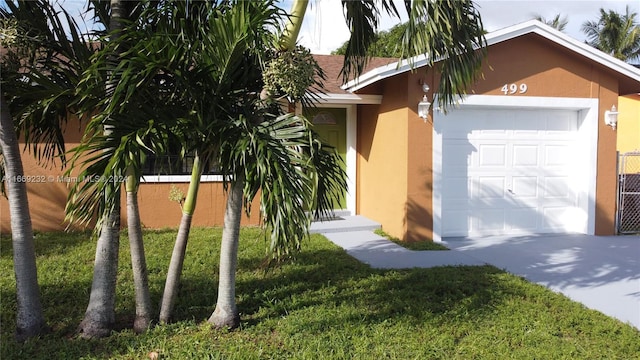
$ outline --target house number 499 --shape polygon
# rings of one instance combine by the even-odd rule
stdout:
[[[501,90],[505,95],[516,94],[516,93],[523,94],[527,92],[528,88],[527,84],[525,83],[517,84],[513,83],[511,84],[505,84],[501,89]]]

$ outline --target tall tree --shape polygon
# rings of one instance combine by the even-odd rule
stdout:
[[[587,36],[588,44],[623,61],[632,62],[640,60],[640,27],[636,19],[637,13],[630,11],[628,5],[624,14],[620,14],[612,10],[606,11],[600,8],[600,16],[598,20],[585,22],[582,26],[582,30]]]
[[[537,14],[533,16],[535,17],[533,18],[544,23],[554,28],[559,31],[564,31],[564,30],[568,24],[568,17],[566,16],[561,16],[561,14],[557,14],[551,19],[547,19],[542,16],[543,15]]]
[[[3,185],[6,184],[6,191],[9,203],[11,223],[14,269],[16,281],[17,310],[16,323],[16,337],[21,340],[41,334],[48,329],[43,314],[39,287],[37,277],[36,257],[32,226],[28,202],[26,183],[23,179],[24,173],[18,141],[12,116],[9,110],[9,105],[5,98],[4,91],[0,95],[0,149],[3,160]],[[17,34],[17,22],[9,23],[10,17],[3,13],[3,27],[2,31],[5,36],[11,33]],[[15,39],[8,39],[4,37],[3,46],[15,46]]]
[[[313,75],[317,70],[308,51],[295,47],[295,41],[307,2],[296,2],[290,18],[295,20],[276,44],[273,36],[279,32],[278,24],[285,17],[273,1],[229,1],[213,4],[214,10],[184,23],[180,26],[195,24],[193,37],[182,31],[161,32],[163,15],[145,23],[151,23],[155,26],[147,38],[171,45],[156,48],[149,42],[141,42],[129,52],[134,56],[122,66],[121,72],[127,79],[122,79],[114,94],[120,92],[124,101],[139,84],[145,84],[160,71],[173,84],[170,92],[192,106],[180,120],[199,130],[185,134],[185,150],[204,149],[219,162],[228,190],[228,202],[222,249],[218,303],[209,321],[220,327],[236,327],[239,318],[235,302],[235,270],[237,263],[237,234],[240,218],[239,197],[247,212],[252,199],[259,194],[261,215],[270,235],[272,252],[276,257],[286,255],[298,248],[307,234],[310,218],[305,209],[330,210],[332,197],[336,199],[345,185],[344,173],[340,168],[337,154],[319,141],[304,118],[291,115],[280,115],[277,99],[303,100],[313,84]],[[416,37],[405,36],[407,50],[402,53],[409,57],[419,52],[449,59],[441,68],[443,75],[440,91],[448,104],[474,80],[482,58],[483,32],[479,18],[470,2],[450,2],[447,7],[429,3],[417,7],[406,33],[424,35]],[[367,34],[377,26],[377,8],[368,1],[359,6],[345,1],[348,21],[364,28],[364,38],[354,33],[343,74],[359,73],[366,62]],[[265,73],[277,73],[276,69],[303,70],[286,83],[275,81],[270,85]],[[426,26],[428,19],[446,19],[437,26]],[[392,3],[383,2],[383,9],[397,13]],[[457,40],[442,41],[437,30]],[[178,7],[198,8],[195,3],[174,4]],[[204,139],[210,146],[201,148],[193,144]],[[168,17],[169,23],[180,17]]]
[[[2,114],[2,153],[10,207],[18,303],[17,336],[22,339],[37,335],[47,330],[43,318],[37,279],[33,237],[26,188],[18,144],[14,127],[21,133],[29,149],[40,163],[65,162],[65,150],[62,125],[73,110],[73,94],[83,69],[88,65],[92,50],[86,38],[81,35],[76,24],[66,12],[57,13],[47,0],[9,2],[0,11],[3,26],[12,21],[16,28],[8,33],[3,29],[3,42],[6,52],[2,60],[2,103],[0,107]]]
[[[400,41],[401,59],[407,59],[411,66],[417,55],[425,55],[428,67],[437,63],[441,74],[438,90],[438,100],[440,107],[446,108],[455,102],[480,75],[480,67],[486,53],[485,46],[484,31],[479,13],[471,0],[443,0],[441,1],[408,1],[404,2],[408,17],[407,26]],[[370,56],[369,49],[376,39],[376,31],[380,25],[380,15],[382,11],[400,19],[400,14],[393,1],[385,0],[379,2],[342,0],[346,23],[351,32],[346,48],[342,71],[343,79],[361,74]],[[290,17],[291,24],[284,33],[281,45],[289,50],[295,46],[300,26],[296,23],[304,21],[304,10],[300,10],[299,14]],[[309,0],[295,0],[291,9],[306,9]]]
[[[139,169],[141,168],[141,162],[139,160],[137,169],[135,165],[130,166],[126,174],[125,186],[126,194],[128,231],[135,293],[136,315],[134,322],[133,328],[135,332],[140,333],[146,331],[151,325],[153,314],[151,299],[148,280],[148,273],[146,262],[139,209],[138,200],[138,192],[140,181]]]
[[[94,107],[102,110],[90,120],[83,143],[74,150],[73,165],[80,163],[82,176],[98,176],[117,179],[126,174],[125,190],[127,194],[129,227],[137,302],[136,331],[143,330],[148,323],[151,314],[140,223],[136,203],[142,165],[147,153],[162,157],[170,144],[181,143],[184,139],[173,136],[192,128],[194,134],[201,129],[197,125],[203,123],[198,106],[217,106],[212,96],[195,99],[189,96],[211,68],[194,67],[193,49],[198,49],[196,38],[184,39],[199,27],[198,23],[175,22],[175,19],[188,19],[201,12],[200,20],[211,14],[201,8],[212,9],[213,3],[207,2],[176,4],[168,2],[144,3],[135,9],[136,21],[128,21],[117,38],[111,37],[104,51],[98,54],[79,91],[92,99],[85,104],[86,110]],[[102,213],[116,204],[120,188],[118,183],[79,183],[71,189],[72,200],[67,212],[73,221],[88,221],[94,212]],[[197,183],[192,182],[183,212],[193,213]],[[185,149],[199,148],[214,141],[197,134],[190,137],[199,141],[185,144]],[[106,78],[116,85],[105,91],[100,88],[104,80],[100,69],[111,68]],[[178,239],[188,236],[189,229],[183,220]],[[118,60],[111,59],[110,54],[123,48],[127,49]],[[163,300],[162,322],[168,321],[166,302]],[[109,127],[111,135],[105,136],[98,131],[102,127]],[[166,36],[180,37],[168,47]],[[194,178],[199,182],[200,170],[194,166]],[[201,39],[209,36],[198,29]],[[203,149],[205,163],[208,159],[206,149]],[[183,78],[176,78],[175,74],[181,74]],[[170,269],[175,271],[174,261]],[[94,154],[86,158],[87,153]],[[106,196],[102,202],[102,193]]]
[[[22,181],[24,175],[17,136],[13,128],[13,123],[4,94],[0,94],[0,145],[5,164],[4,172],[6,177],[6,188],[8,195],[12,236],[14,267],[16,282],[17,307],[16,336],[20,340],[39,335],[48,330],[43,315],[37,276],[35,249],[32,227],[28,204],[26,182]]]
[[[402,58],[409,58],[410,65],[414,56],[425,54],[431,65],[443,58],[439,91],[441,106],[449,106],[476,79],[484,54],[484,33],[478,12],[474,9],[472,1],[451,1],[425,2],[405,2],[409,16],[408,26],[402,39]],[[244,178],[235,171],[235,178],[243,180],[261,179],[262,189],[261,205],[267,224],[273,226],[272,247],[275,251],[299,246],[299,238],[309,227],[304,214],[295,215],[292,208],[300,208],[295,202],[281,201],[276,208],[270,210],[269,206],[276,198],[295,200],[295,196],[280,194],[283,190],[288,192],[304,182],[289,183],[281,177],[297,172],[293,169],[272,167],[262,162],[270,157],[268,152],[255,157],[251,163],[235,161],[234,166],[249,175]],[[379,24],[380,10],[377,3],[366,1],[343,1],[346,22],[351,31],[351,36],[346,48],[346,54],[342,70],[343,78],[361,74],[368,60],[368,49],[375,40],[375,32]],[[230,277],[227,281],[219,282],[217,306],[209,321],[219,327],[236,327],[239,319],[233,298],[235,285],[234,279]],[[279,42],[279,50],[285,52],[296,52],[295,46],[309,0],[295,0],[292,5],[288,21]],[[236,262],[225,260],[237,258],[237,237],[229,236],[221,251],[220,275],[234,273]],[[330,167],[315,167],[317,179],[336,179]],[[382,1],[381,8],[388,13],[400,17],[392,1]],[[232,213],[238,208],[234,203],[228,203],[226,215],[238,222],[240,217]],[[256,152],[262,149],[278,152],[277,147],[269,147],[256,142]],[[308,159],[298,158],[302,163],[318,161],[321,157],[316,155]],[[257,176],[239,165],[256,166]],[[269,187],[268,180],[279,179],[275,183],[281,187]],[[246,152],[240,152],[241,156],[235,155],[236,159],[246,159]],[[297,198],[298,204],[309,200],[303,197],[306,192],[302,191],[303,198]],[[237,225],[229,224],[229,232],[233,232]],[[238,191],[238,186],[234,183],[231,191]],[[236,199],[235,195],[230,195],[228,201]],[[282,208],[289,209],[293,213],[283,212]],[[281,222],[289,222],[288,226],[282,226]],[[245,144],[244,149],[254,148]],[[327,203],[315,203],[321,206]],[[289,215],[287,219],[280,216]],[[339,182],[330,185],[344,184]]]
[[[267,226],[273,229],[273,248],[282,254],[299,245],[310,220],[304,209],[313,209],[312,197],[319,193],[322,200],[330,190],[344,187],[344,175],[337,163],[337,154],[319,146],[319,140],[308,131],[309,124],[302,118],[277,117],[279,107],[273,99],[260,97],[263,87],[263,69],[267,61],[276,54],[274,31],[285,15],[272,1],[253,2],[233,1],[219,3],[190,2],[182,3],[163,2],[153,11],[144,14],[140,23],[154,26],[127,28],[116,41],[109,41],[108,47],[118,47],[121,42],[134,45],[127,50],[126,61],[121,61],[113,71],[119,83],[107,97],[110,103],[98,115],[113,124],[113,136],[93,135],[82,153],[87,163],[81,173],[116,174],[126,168],[130,147],[142,144],[158,155],[162,155],[161,136],[151,139],[141,131],[147,128],[166,135],[179,133],[185,152],[195,150],[204,159],[219,162],[229,183],[229,199],[239,202],[249,211],[248,205],[262,188],[261,210]],[[229,276],[234,273],[238,235],[233,229],[239,226],[241,211],[225,221],[225,238],[233,247],[224,253],[230,265],[222,268],[222,283],[234,284],[223,289],[235,289],[235,282]],[[116,192],[110,184],[83,184],[73,191],[80,200],[76,213],[89,214],[93,212],[99,194]],[[130,106],[136,103],[132,98],[145,89],[162,82],[167,83],[164,101],[153,104],[156,109],[146,109]],[[219,326],[235,327],[238,312],[232,307],[231,322]],[[311,64],[311,74],[306,80],[312,86],[317,65]],[[140,111],[153,114],[152,121],[141,121]],[[159,108],[166,103],[176,104],[176,109]],[[171,114],[176,120],[173,125],[162,114]],[[100,123],[96,117],[89,122],[88,129]],[[100,69],[103,57],[96,57],[95,67]],[[119,114],[127,114],[127,122],[118,121]],[[332,169],[319,176],[321,166]],[[174,22],[179,18],[188,18],[190,22]],[[87,80],[87,84],[97,85],[101,82]],[[285,200],[287,205],[280,208],[279,201]],[[235,303],[235,294],[226,297]],[[307,60],[311,58],[307,51],[303,53]],[[303,85],[305,93],[310,86]],[[108,149],[105,154],[98,149]],[[326,199],[317,203],[327,204]],[[114,146],[106,146],[110,140]],[[271,171],[278,166],[279,172]]]
[[[119,191],[117,191],[118,198],[113,205],[105,209],[103,215],[103,220],[98,223],[101,228],[96,246],[96,253],[94,263],[94,270],[89,302],[83,319],[79,325],[78,330],[84,338],[104,337],[109,335],[115,322],[115,294],[117,275],[119,251],[120,217]],[[101,18],[114,38],[117,38],[122,27],[122,21],[128,17],[127,7],[124,1],[118,0],[110,0],[110,15],[108,22],[106,18]],[[103,130],[106,136],[110,136],[111,130],[107,125]],[[106,83],[107,91],[116,85],[113,83]],[[96,1],[96,8],[104,8]],[[116,59],[119,54],[113,54]]]
[[[189,235],[200,183],[200,179],[202,175],[202,167],[200,164],[200,159],[197,154],[194,159],[191,177],[186,197],[182,206],[182,215],[167,274],[165,281],[165,286],[163,292],[159,317],[160,323],[167,323],[171,320],[172,313],[178,293],[179,284],[184,262]]]
[[[402,57],[401,39],[407,28],[408,23],[404,23],[395,25],[388,30],[380,31],[376,33],[376,39],[371,45],[368,51],[368,55],[372,57],[385,57],[398,58]],[[345,41],[340,47],[331,53],[335,55],[345,55],[347,47],[348,41]]]

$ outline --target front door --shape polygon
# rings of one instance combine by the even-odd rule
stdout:
[[[307,111],[306,116],[312,122],[314,130],[319,134],[323,142],[335,148],[342,159],[343,163],[343,171],[346,161],[346,108],[315,108]],[[346,209],[346,189],[345,192],[336,206],[336,210],[342,209]]]

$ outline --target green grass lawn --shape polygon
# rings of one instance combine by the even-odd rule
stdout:
[[[46,318],[53,329],[53,334],[18,345],[13,339],[15,324],[15,296],[10,239],[3,237],[0,245],[1,359],[89,359],[93,358],[146,359],[150,352],[157,352],[162,359],[498,359],[637,359],[640,352],[640,331],[561,296],[492,267],[455,267],[385,271],[372,269],[360,263],[319,235],[314,235],[297,257],[277,268],[266,269],[262,266],[266,244],[258,229],[242,229],[237,282],[238,305],[243,319],[241,328],[232,332],[214,330],[204,322],[212,312],[216,299],[220,229],[200,229],[192,230],[174,324],[157,327],[139,337],[130,331],[134,310],[132,280],[126,238],[122,241],[117,311],[119,330],[107,339],[83,340],[73,335],[88,303],[95,243],[84,234],[38,234],[36,240],[40,281]],[[145,240],[153,301],[158,304],[168,265],[176,230],[146,231]]]

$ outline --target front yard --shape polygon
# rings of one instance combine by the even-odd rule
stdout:
[[[10,237],[3,236],[0,243],[1,359],[99,358],[144,359],[157,355],[161,359],[267,359],[271,358],[318,359],[503,359],[507,358],[576,359],[635,359],[640,352],[639,331],[559,295],[492,267],[455,267],[385,271],[372,269],[360,263],[319,235],[313,235],[297,258],[270,270],[263,266],[265,242],[259,229],[242,229],[237,282],[238,305],[243,319],[241,328],[232,332],[214,330],[204,322],[212,312],[216,299],[220,229],[199,228],[192,231],[175,315],[176,323],[157,327],[138,337],[130,330],[134,312],[132,279],[126,236],[122,238],[117,310],[119,331],[105,339],[88,341],[77,338],[74,332],[85,311],[90,291],[95,241],[86,234],[39,233],[36,238],[40,282],[46,318],[54,333],[19,345],[12,339],[15,328],[15,292]],[[145,241],[153,301],[159,303],[176,230],[145,231]]]

